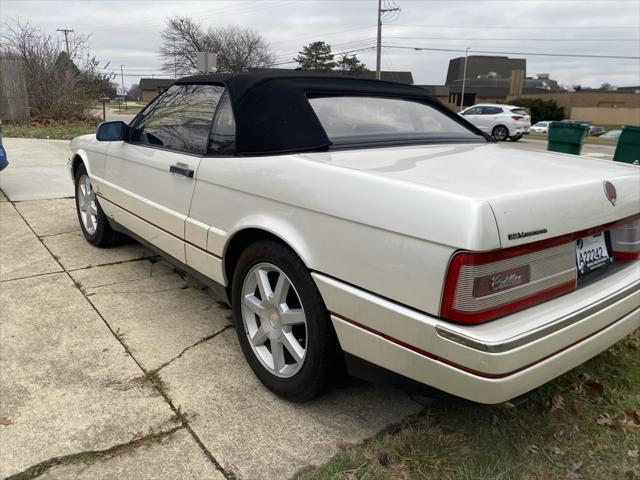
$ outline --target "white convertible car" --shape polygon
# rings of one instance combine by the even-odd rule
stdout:
[[[69,167],[75,184],[78,216],[86,239],[95,246],[110,246],[124,233],[153,248],[212,287],[231,304],[239,343],[252,370],[269,389],[286,398],[303,402],[323,392],[345,365],[351,373],[425,384],[473,401],[492,404],[516,398],[596,355],[640,326],[640,169],[634,166],[572,155],[504,148],[419,88],[387,82],[291,72],[287,74],[206,75],[181,79],[150,103],[129,125],[119,122],[101,123],[95,136],[82,136],[72,140]]]

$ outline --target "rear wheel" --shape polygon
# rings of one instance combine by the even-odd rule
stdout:
[[[278,242],[271,240],[262,240],[249,246],[239,258],[232,281],[232,302],[234,325],[245,357],[254,372],[264,385],[277,394],[290,400],[302,402],[316,397],[328,387],[338,359],[337,343],[325,305],[305,266],[293,251]]]
[[[96,246],[103,247],[111,246],[118,242],[120,238],[119,234],[113,230],[109,224],[105,214],[99,204],[92,184],[84,165],[80,165],[76,171],[75,176],[75,197],[77,213],[82,232],[86,240],[90,243]]]
[[[509,131],[506,127],[502,125],[497,125],[492,131],[492,135],[495,140],[499,141],[503,141],[507,139],[509,135]]]

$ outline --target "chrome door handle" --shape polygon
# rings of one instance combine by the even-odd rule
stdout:
[[[176,165],[171,165],[169,169],[171,173],[173,173],[185,176],[189,178],[193,178],[194,174],[194,170]]]

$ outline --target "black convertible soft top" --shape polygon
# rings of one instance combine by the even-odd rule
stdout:
[[[236,155],[272,154],[326,149],[331,143],[307,99],[308,96],[340,95],[367,95],[413,99],[430,105],[469,128],[469,124],[452,112],[421,88],[393,82],[365,79],[354,77],[293,71],[289,73],[275,72],[250,72],[246,73],[197,75],[181,78],[174,84],[220,84],[226,87],[230,96],[236,123]],[[470,127],[473,132],[482,135],[475,127]]]

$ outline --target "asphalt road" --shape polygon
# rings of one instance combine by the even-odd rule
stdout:
[[[612,160],[615,152],[616,144],[604,144],[587,142],[583,146],[581,155],[608,160]],[[547,150],[547,138],[533,137],[526,136],[517,142],[505,141],[500,144],[506,147],[519,149],[519,148],[539,150]]]

